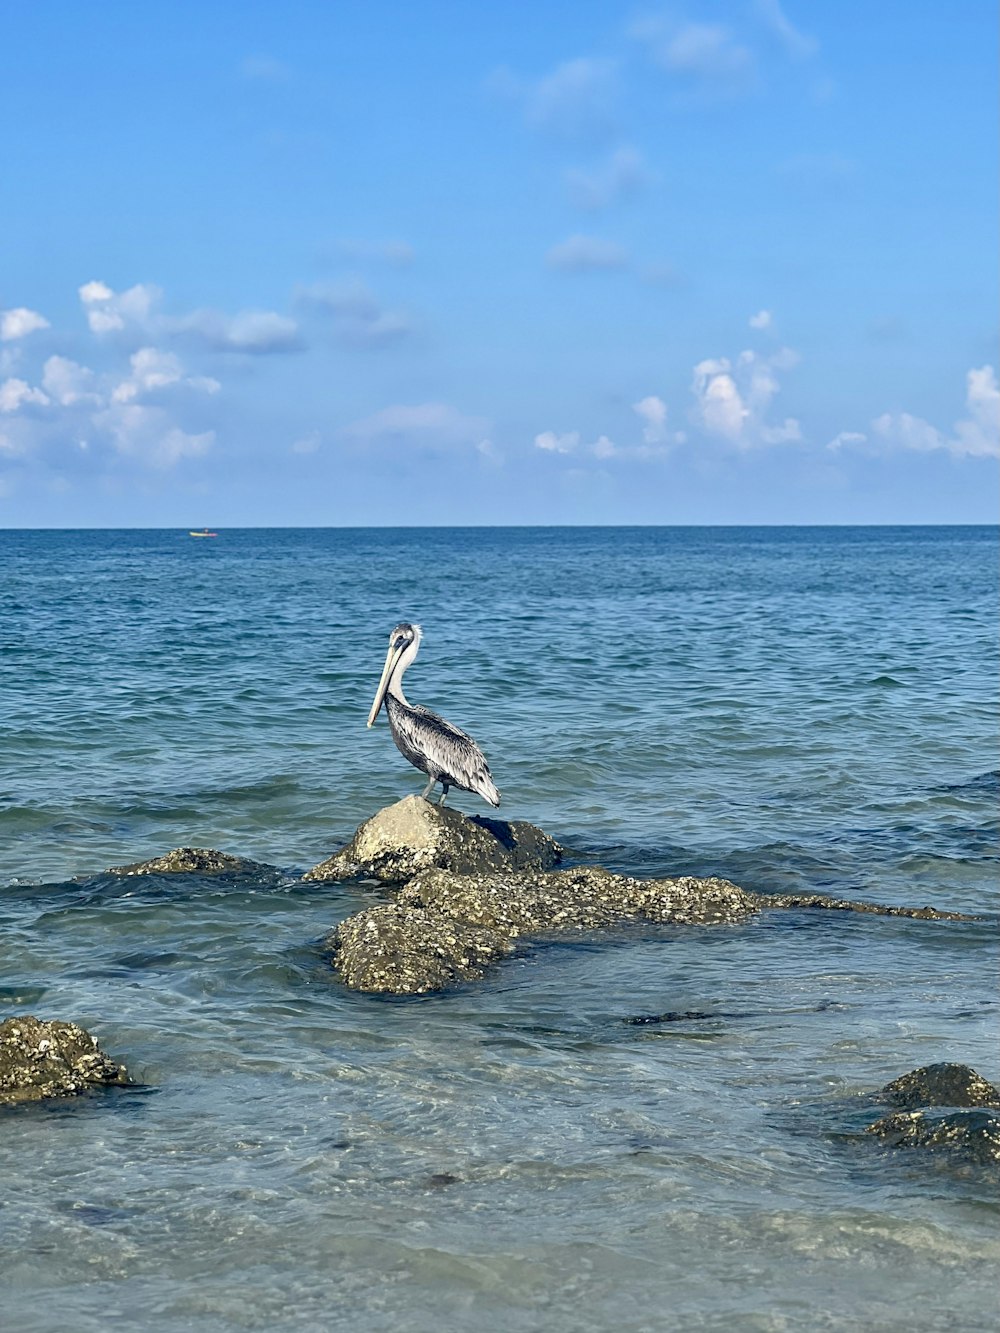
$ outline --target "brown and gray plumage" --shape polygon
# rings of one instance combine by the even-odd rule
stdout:
[[[493,782],[485,756],[472,737],[423,706],[410,704],[402,692],[402,677],[417,655],[422,636],[420,626],[403,621],[393,629],[389,639],[389,649],[367,725],[372,726],[384,702],[392,735],[398,749],[409,762],[428,775],[428,782],[422,794],[427,800],[435,782],[441,783],[443,789],[439,804],[443,804],[451,787],[475,793],[494,806],[500,806],[500,794]]]

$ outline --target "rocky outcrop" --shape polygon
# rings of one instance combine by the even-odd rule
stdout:
[[[1000,1162],[1000,1090],[967,1065],[952,1063],[938,1063],[916,1069],[887,1084],[879,1094],[880,1099],[904,1109],[884,1117],[867,1127],[867,1132],[882,1138],[888,1146],[946,1150],[950,1153],[975,1162]]]
[[[570,930],[591,930],[631,921],[689,924],[734,922],[764,908],[813,908],[938,919],[965,919],[930,908],[895,907],[812,895],[787,896],[749,893],[722,879],[685,877],[641,880],[595,867],[555,870],[564,850],[534,825],[476,818],[411,797],[380,811],[360,826],[349,845],[305,874],[305,880],[337,880],[364,876],[401,887],[392,902],[376,905],[343,922],[330,937],[336,971],[354,990],[415,995],[481,977],[489,966],[509,954],[519,938]]]
[[[360,826],[349,844],[305,873],[305,881],[333,881],[365,876],[389,883],[403,883],[422,871],[437,867],[460,873],[512,870],[522,871],[549,869],[560,862],[564,850],[541,830],[529,823],[467,816],[455,809],[434,805],[415,795],[384,808]]]
[[[39,1101],[48,1098],[75,1096],[95,1087],[128,1085],[130,1081],[125,1068],[100,1050],[96,1038],[76,1024],[59,1021],[43,1021],[31,1016],[7,1019],[0,1024],[0,1106]]]
[[[1000,1109],[1000,1090],[967,1065],[943,1062],[921,1067],[899,1077],[881,1089],[880,1098],[893,1106],[906,1110],[935,1106],[961,1108],[991,1106]]]
[[[881,1119],[868,1127],[867,1132],[879,1136],[888,1146],[946,1150],[950,1153],[979,1163],[1000,1162],[1000,1111],[983,1108],[949,1111],[917,1110],[892,1114]]]
[[[188,847],[180,847],[154,859],[122,866],[111,867],[104,873],[123,876],[194,873],[215,875],[222,874],[246,874],[269,870],[272,868],[251,860],[208,849]]]
[[[640,880],[591,867],[544,872],[458,874],[436,869],[417,874],[393,900],[358,913],[341,924],[330,937],[334,968],[349,987],[360,991],[418,995],[483,976],[487,968],[512,952],[516,939],[592,929],[633,921],[685,924],[727,923],[741,920],[758,909],[753,896],[725,880],[688,878]]]

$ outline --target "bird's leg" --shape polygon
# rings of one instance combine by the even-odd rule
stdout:
[[[435,781],[434,777],[430,777],[426,786],[421,794],[423,800],[430,801],[430,793]]]
[[[449,790],[449,784],[442,782],[442,794],[438,802],[438,806],[444,806]]]

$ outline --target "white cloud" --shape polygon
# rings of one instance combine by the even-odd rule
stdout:
[[[576,169],[566,172],[566,181],[572,202],[582,209],[593,211],[607,206],[620,197],[636,192],[650,179],[641,154],[633,146],[623,145],[614,151],[605,163],[589,172]]]
[[[546,262],[550,267],[573,272],[619,269],[627,265],[628,259],[626,251],[616,243],[577,234],[551,248],[546,255]]]
[[[17,412],[26,405],[35,405],[44,406],[49,404],[49,398],[41,389],[31,387],[24,379],[12,377],[0,384],[0,412],[9,414]]]
[[[950,436],[925,420],[906,413],[885,413],[871,422],[874,434],[888,445],[920,452],[944,450],[956,457],[1000,457],[1000,389],[994,368],[988,365],[968,371],[966,378],[966,400],[967,416],[955,422]]]
[[[646,17],[630,26],[629,35],[645,44],[653,61],[672,75],[698,81],[703,87],[728,95],[746,91],[753,84],[755,69],[754,54],[746,47],[738,42],[730,28],[722,24],[689,22],[679,23],[666,18]]]
[[[563,434],[557,434],[551,431],[545,431],[535,436],[534,441],[535,447],[547,452],[562,454],[569,454],[576,450],[580,441],[580,434],[574,431]]]
[[[199,309],[187,315],[163,322],[166,330],[200,342],[214,350],[246,353],[255,355],[298,350],[301,346],[298,325],[295,320],[271,311],[248,310],[230,316],[214,309]]]
[[[714,78],[727,78],[741,73],[751,64],[752,58],[748,49],[737,43],[730,29],[720,24],[686,23],[661,47],[660,61],[670,70]]]
[[[449,404],[431,402],[413,405],[392,405],[345,427],[342,433],[360,444],[383,445],[414,443],[427,447],[476,447],[488,437],[489,423],[483,418],[464,414]]]
[[[770,424],[766,419],[767,412],[780,387],[774,371],[792,367],[799,357],[791,349],[783,348],[771,357],[763,357],[749,350],[741,352],[734,365],[728,358],[706,359],[695,366],[692,388],[696,402],[692,417],[705,433],[722,438],[741,449],[801,440],[800,424],[793,418],[786,418],[781,424]]]
[[[124,330],[129,324],[143,328],[150,325],[153,310],[162,294],[159,288],[151,284],[138,284],[118,294],[101,281],[94,280],[84,284],[78,289],[80,298],[86,310],[88,323],[91,330],[99,335]]]
[[[98,280],[92,280],[78,287],[78,293],[82,302],[86,305],[112,300],[114,294],[113,290],[104,283]]]
[[[765,330],[771,327],[772,323],[772,315],[770,311],[766,310],[761,310],[756,314],[751,316],[748,322],[750,327],[756,330]]]
[[[33,332],[51,327],[49,321],[39,313],[24,307],[18,307],[0,312],[0,341],[12,341],[20,339]]]
[[[345,345],[357,348],[380,348],[399,341],[413,332],[412,320],[403,312],[384,309],[365,284],[357,281],[338,286],[320,285],[298,289],[296,299],[300,305],[314,309],[330,317],[336,337]]]
[[[828,444],[827,448],[835,451],[848,446],[863,444],[867,441],[867,437],[864,433],[849,431],[840,431]]]
[[[189,433],[176,426],[164,408],[117,402],[93,416],[93,426],[107,434],[113,446],[119,454],[159,469],[173,467],[183,459],[202,456],[214,444],[215,432],[209,431],[198,434]]]
[[[780,41],[789,55],[796,59],[804,59],[816,53],[818,45],[815,39],[800,32],[791,24],[781,7],[779,0],[755,0],[754,9],[759,19]]]
[[[617,96],[617,63],[607,59],[577,58],[562,63],[549,73],[534,81],[524,80],[506,69],[496,70],[487,83],[493,92],[520,103],[527,123],[534,128],[560,138],[574,140],[588,140],[605,137],[615,126],[615,104]]]
[[[185,375],[181,362],[175,354],[152,347],[138,349],[130,358],[131,374],[115,387],[111,396],[114,402],[127,402],[165,388],[177,385],[183,385],[203,392],[216,393],[221,387],[218,381],[209,377],[189,377]]]
[[[94,390],[94,374],[92,370],[60,355],[53,355],[47,359],[44,365],[42,382],[45,389],[57,403],[63,406],[70,406],[81,401],[100,402],[100,396]]]
[[[262,354],[295,350],[300,346],[297,323],[292,319],[272,311],[246,310],[231,316],[213,309],[200,309],[178,317],[169,317],[158,314],[156,310],[163,293],[156,285],[139,283],[119,294],[102,281],[93,280],[78,288],[91,330],[98,335],[127,331],[148,336],[179,336],[202,343],[213,350]]]
[[[633,405],[633,410],[644,423],[643,438],[646,444],[654,445],[663,443],[666,437],[667,404],[660,398],[651,394]]]
[[[300,455],[310,455],[319,451],[321,444],[321,437],[319,431],[314,430],[294,441],[290,447],[291,452]]]

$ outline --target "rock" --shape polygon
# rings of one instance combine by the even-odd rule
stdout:
[[[924,1107],[1000,1107],[1000,1090],[967,1065],[943,1062],[922,1067],[903,1075],[882,1088],[879,1096],[891,1105],[908,1110]]]
[[[982,918],[966,914],[944,911],[927,906],[919,908],[896,906],[837,898],[823,894],[779,894],[759,894],[758,901],[761,906],[777,908],[812,908],[928,920],[974,921]]]
[[[272,868],[251,860],[208,849],[181,847],[168,852],[162,856],[143,862],[109,868],[105,873],[124,876],[162,874],[192,873],[205,874],[244,874],[267,871]]]
[[[46,1022],[30,1016],[8,1019],[0,1023],[0,1106],[37,1101],[47,1098],[78,1095],[90,1088],[102,1086],[125,1086],[131,1082],[124,1067],[111,1059],[99,1049],[96,1038],[76,1024],[59,1021]]]
[[[889,1146],[944,1149],[981,1163],[1000,1162],[1000,1112],[978,1108],[937,1113],[921,1110],[900,1112],[886,1116],[868,1127],[866,1131],[884,1139]]]
[[[482,976],[490,965],[511,954],[516,938],[572,930],[588,930],[630,921],[688,924],[728,923],[741,920],[758,909],[754,896],[725,880],[685,878],[644,881],[612,873],[598,866],[564,870],[461,874],[433,868],[415,876],[390,903],[367,909],[344,921],[330,937],[334,968],[350,988],[370,992],[417,995]]]
[[[552,868],[560,861],[564,850],[541,830],[526,822],[509,822],[477,816],[472,818],[454,809],[434,805],[415,795],[384,808],[360,826],[348,845],[305,873],[304,880],[329,881],[364,876],[395,884],[406,881],[419,872],[436,867],[462,873],[508,870],[536,870]]]
[[[395,902],[374,907],[345,920],[331,936],[336,971],[350,988],[365,992],[407,995],[439,990],[482,976],[489,966],[512,951],[512,938],[488,928],[452,920],[422,909],[401,910]]]

